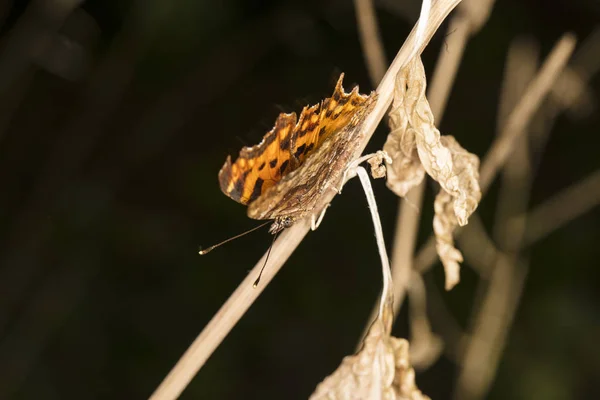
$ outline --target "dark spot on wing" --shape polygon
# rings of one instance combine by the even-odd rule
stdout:
[[[307,154],[314,148],[315,144],[313,143],[312,143],[306,148],[305,153],[306,154]]]
[[[304,130],[300,130],[298,133],[297,137],[300,138],[304,136],[309,132],[311,131],[311,130],[309,125],[308,129]]]
[[[306,144],[302,144],[304,145],[299,146],[294,154],[296,158],[300,157],[300,155],[304,154],[304,152],[306,148]]]
[[[231,192],[230,191],[230,196],[234,199],[240,199],[242,195],[244,182],[243,178],[241,178],[236,181],[234,186]]]
[[[251,195],[249,200],[251,201],[257,198],[261,195],[262,191],[262,187],[264,182],[264,180],[260,178],[257,178]]]
[[[263,170],[266,164],[264,161],[259,167],[258,170],[261,171],[262,171],[262,168]]]
[[[280,149],[283,150],[287,150],[289,149],[290,139],[290,135],[287,135],[280,143]]]
[[[289,163],[289,160],[287,160],[283,162],[279,169],[280,174],[283,175]]]
[[[237,200],[241,200],[243,194],[243,190],[246,179],[250,171],[248,170],[239,178],[237,179],[233,188],[230,193],[230,197]]]
[[[271,168],[275,168],[276,164],[277,166],[277,162],[278,160],[276,159],[274,159],[270,161],[269,164]]]

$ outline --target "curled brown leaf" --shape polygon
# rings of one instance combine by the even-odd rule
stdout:
[[[389,114],[389,123],[391,131],[384,145],[383,150],[392,158],[393,162],[387,164],[387,187],[399,196],[404,197],[410,189],[420,184],[424,177],[425,171],[418,156],[415,135],[415,131],[409,124],[408,110],[414,106],[414,102],[407,98],[407,82],[408,78],[407,67],[398,74],[396,82],[392,106],[392,110]]]
[[[435,202],[434,231],[436,235],[438,254],[445,268],[447,290],[452,287],[459,281],[459,264],[462,260],[462,255],[454,246],[452,234],[456,227],[467,225],[469,216],[475,211],[481,197],[479,185],[479,158],[463,149],[452,136],[442,136],[435,126],[432,112],[426,97],[426,75],[420,58],[415,58],[398,75],[395,88],[393,108],[390,114],[390,126],[392,130],[383,148],[389,154],[393,161],[388,167],[387,186],[399,196],[405,196],[408,191],[422,181],[425,172],[440,184],[441,190]]]
[[[381,320],[377,319],[370,328],[364,340],[362,348],[356,355],[345,357],[336,371],[319,384],[310,399],[315,400],[326,399],[330,400],[371,399],[394,400],[425,400],[429,398],[418,389],[415,382],[415,373],[409,361],[409,344],[405,339],[401,339],[391,336]]]
[[[429,398],[421,393],[415,382],[415,373],[410,363],[408,341],[391,336],[392,312],[392,303],[390,293],[382,293],[384,301],[383,309],[369,329],[363,341],[361,349],[354,355],[345,357],[339,367],[319,384],[310,399],[315,400],[325,399],[330,400],[380,399],[385,400],[428,400]]]

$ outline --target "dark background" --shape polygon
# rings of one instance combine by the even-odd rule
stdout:
[[[257,143],[281,111],[296,111],[329,95],[340,71],[346,72],[346,88],[357,82],[364,93],[374,88],[368,81],[352,1],[137,0],[115,1],[2,1],[0,8],[0,399],[146,399],[270,244],[271,237],[263,229],[201,258],[197,252],[200,245],[206,246],[257,225],[245,216],[245,208],[224,196],[218,188],[217,173],[228,154],[236,155],[240,147]],[[204,366],[181,398],[234,399],[307,398],[318,382],[335,369],[344,355],[352,353],[380,288],[380,268],[368,210],[358,183],[350,182],[343,195],[335,199],[321,227],[307,237],[276,278]],[[600,395],[599,212],[596,208],[530,248],[531,271],[489,399],[590,399]],[[464,147],[483,157],[495,134],[497,107],[507,47],[516,36],[527,34],[540,42],[543,58],[563,32],[572,31],[583,40],[599,21],[600,3],[591,0],[519,1],[499,0],[486,26],[469,43],[440,130],[455,135]],[[595,111],[577,120],[561,115],[552,133],[533,186],[532,207],[597,169],[600,120]],[[419,2],[375,1],[385,49],[391,61],[418,16]],[[445,357],[416,377],[419,387],[434,399],[450,399],[456,370],[454,362]],[[478,277],[468,266],[463,269],[463,282],[442,298],[460,324],[467,324]],[[397,200],[381,180],[374,183],[388,244],[393,237]],[[429,73],[446,39],[443,27],[422,56]],[[420,241],[431,233],[433,190],[429,189],[424,204]],[[495,186],[478,208],[489,231],[496,206]],[[405,306],[393,330],[396,337],[409,335]],[[427,274],[428,284],[442,288],[443,274],[440,264]],[[382,125],[367,150],[380,149],[387,133]],[[600,82],[594,78],[591,89],[597,97]],[[434,332],[441,328],[433,318]]]

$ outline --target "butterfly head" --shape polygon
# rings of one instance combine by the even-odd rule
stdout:
[[[294,223],[296,219],[294,217],[290,216],[284,216],[282,217],[277,217],[272,224],[269,229],[269,233],[274,234],[278,233],[284,229],[291,227]]]

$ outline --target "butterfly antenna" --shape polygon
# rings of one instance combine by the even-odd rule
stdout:
[[[209,247],[206,249],[198,251],[200,255],[204,255],[216,248],[226,243],[236,239],[252,232],[258,229],[263,227],[268,224],[272,222],[271,221],[267,221],[267,222],[235,236],[227,239],[219,243]]]
[[[273,234],[273,239],[271,244],[268,250],[266,258],[257,278],[253,285],[253,289],[257,287],[260,281],[263,272],[265,268],[275,241],[279,234],[279,232],[274,235]]]

